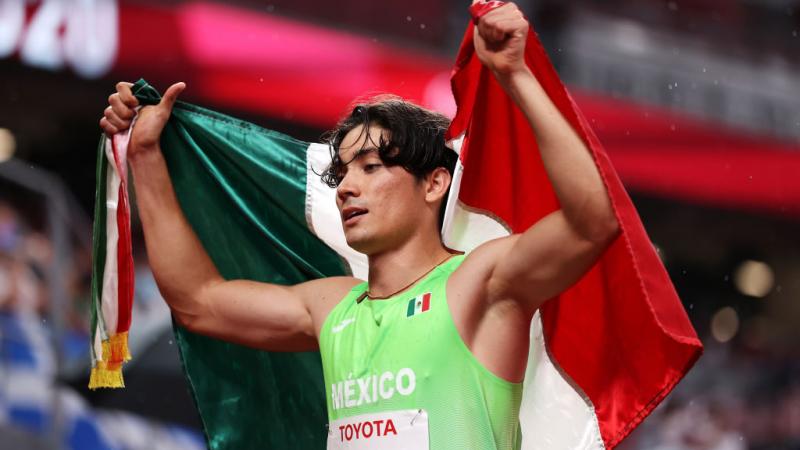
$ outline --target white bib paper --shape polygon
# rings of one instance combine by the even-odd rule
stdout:
[[[429,450],[428,419],[427,412],[421,409],[375,413],[349,417],[332,422],[329,427],[327,443],[327,450]]]

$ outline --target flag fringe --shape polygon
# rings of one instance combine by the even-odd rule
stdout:
[[[93,390],[99,388],[121,388],[125,387],[122,373],[122,364],[130,360],[131,357],[128,346],[128,333],[124,332],[110,337],[109,339],[102,342],[102,352],[101,359],[97,361],[95,366],[92,368],[88,387]]]

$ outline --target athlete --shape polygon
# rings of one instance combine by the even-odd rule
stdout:
[[[465,256],[444,247],[440,237],[440,218],[456,155],[444,145],[447,118],[396,98],[361,105],[340,123],[330,139],[334,158],[323,179],[336,187],[336,200],[348,245],[369,257],[368,282],[348,277],[331,277],[288,286],[222,278],[180,210],[160,148],[159,136],[185,83],[171,85],[159,105],[142,107],[132,134],[129,156],[150,265],[163,295],[179,323],[194,332],[269,351],[321,351],[330,419],[328,448],[344,448],[344,444],[374,445],[356,448],[507,449],[519,447],[518,414],[529,343],[529,326],[535,310],[577,281],[617,236],[619,228],[603,183],[587,147],[555,107],[523,60],[528,24],[517,6],[509,2],[479,19],[474,39],[476,54],[526,116],[535,134],[544,165],[562,207],[519,234],[487,242]],[[99,124],[109,136],[128,128],[138,104],[127,83],[119,83]]]

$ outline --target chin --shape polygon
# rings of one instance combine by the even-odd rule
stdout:
[[[345,239],[348,246],[354,250],[360,253],[365,253],[365,246],[364,239],[351,235],[357,233],[350,233],[352,234],[345,233]]]
[[[363,254],[368,255],[377,251],[377,246],[374,240],[367,236],[354,236],[345,234],[346,243],[354,250],[358,252]],[[356,232],[351,234],[357,234]]]

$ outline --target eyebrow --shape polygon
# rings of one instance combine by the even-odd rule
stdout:
[[[340,159],[341,162],[336,172],[342,175],[347,172],[347,166],[354,161],[371,153],[378,153],[379,149],[373,145],[371,146],[366,146],[360,149],[355,153],[351,159],[346,162]]]
[[[380,150],[377,147],[373,146],[368,146],[360,149],[355,153],[348,163],[356,160],[371,153],[376,153]]]

